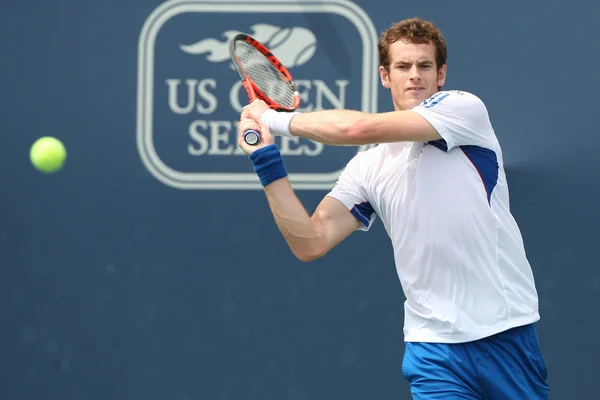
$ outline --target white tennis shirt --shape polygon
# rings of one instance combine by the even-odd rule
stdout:
[[[503,166],[502,152],[483,102],[473,94],[460,91],[443,91],[437,93],[413,109],[432,124],[443,139],[430,142],[403,142],[382,144],[356,155],[348,164],[328,196],[338,199],[362,222],[360,230],[368,230],[378,215],[383,223],[393,245],[396,268],[406,298],[404,329],[405,341],[457,343],[475,340],[518,326],[539,321],[538,300],[532,271],[525,252],[521,233],[509,209],[509,194]]]

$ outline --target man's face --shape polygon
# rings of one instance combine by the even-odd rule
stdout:
[[[437,71],[435,57],[435,47],[433,43],[423,44],[410,43],[399,40],[392,44],[389,49],[390,63],[388,72],[382,65],[379,69],[383,86],[390,89],[395,110],[407,110],[416,106],[438,91],[438,87],[444,86],[446,74],[446,64]]]

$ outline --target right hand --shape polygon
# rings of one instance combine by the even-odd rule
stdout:
[[[260,122],[264,113],[269,110],[269,106],[263,101],[258,99],[254,99],[251,103],[244,106],[241,114],[240,119],[244,119],[248,118],[258,122]]]
[[[238,146],[243,150],[246,155],[249,155],[255,151],[266,146],[274,143],[274,139],[269,130],[265,125],[260,125],[252,119],[246,118],[240,120],[238,127]],[[257,130],[260,134],[260,141],[255,145],[249,145],[245,142],[244,137],[244,133],[249,129]]]

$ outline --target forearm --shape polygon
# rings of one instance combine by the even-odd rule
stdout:
[[[251,161],[265,191],[272,213],[279,228],[295,256],[304,261],[309,261],[321,255],[321,246],[324,242],[320,237],[318,226],[306,211],[294,192],[287,177],[287,173],[277,146],[273,144],[257,150],[250,155]]]
[[[320,236],[315,223],[309,215],[294,192],[287,178],[283,178],[271,183],[264,188],[272,214],[278,227],[295,256],[304,261],[308,261],[317,258],[322,255],[319,244],[323,242]]]
[[[363,112],[350,110],[325,110],[306,113],[290,113],[268,110],[261,116],[261,122],[268,127],[274,135],[305,138],[317,142],[333,146],[354,145],[377,143],[377,114],[371,114]]]
[[[291,135],[330,145],[355,145],[364,144],[365,135],[359,135],[360,128],[365,125],[366,121],[371,118],[371,115],[363,112],[347,110],[325,110],[299,114],[291,120],[290,127]]]

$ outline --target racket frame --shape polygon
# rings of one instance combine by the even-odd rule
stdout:
[[[240,33],[231,39],[229,45],[229,49],[231,61],[240,78],[249,100],[251,102],[257,99],[264,101],[272,110],[284,112],[294,112],[300,105],[300,96],[296,85],[293,80],[290,72],[270,50],[263,44],[248,34]],[[293,92],[293,107],[287,107],[277,103],[260,90],[258,86],[246,72],[236,52],[236,43],[240,41],[245,42],[260,52],[267,60],[280,74],[284,81],[289,85]],[[246,142],[251,145],[256,145],[260,140],[260,133],[254,130],[245,131],[244,138],[251,132],[258,135],[258,141]]]

